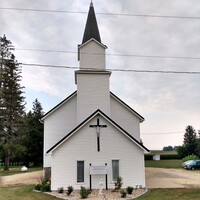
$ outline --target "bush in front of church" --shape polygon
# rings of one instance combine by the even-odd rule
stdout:
[[[123,184],[122,179],[123,181],[122,177],[119,176],[116,181],[115,183],[115,187],[114,191],[119,191],[121,188]]]
[[[84,188],[86,187],[81,186],[80,193],[80,195],[82,199],[86,199],[89,195],[91,193],[90,189]]]
[[[74,191],[74,190],[73,186],[68,186],[67,191],[68,192],[66,192],[68,196]]]
[[[64,192],[64,188],[63,187],[59,187],[61,188],[58,188],[58,193],[62,194]]]
[[[125,189],[122,189],[120,190],[121,198],[126,198],[126,196],[127,194]]]
[[[49,180],[42,180],[35,185],[35,190],[37,190],[43,192],[50,192],[51,190],[51,184]]]
[[[134,188],[130,186],[129,185],[126,189],[126,190],[128,194],[132,194]]]

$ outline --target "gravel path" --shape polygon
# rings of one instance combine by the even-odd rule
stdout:
[[[173,169],[153,168],[146,168],[146,187],[149,188],[183,188],[200,187],[200,171],[194,171],[182,169]]]
[[[111,190],[103,190],[103,194],[101,195],[99,195],[99,191],[97,190],[92,190],[92,192],[88,197],[87,199],[94,200],[122,200],[121,196],[119,192],[114,192]],[[58,192],[54,192],[48,193],[46,193],[56,197],[66,200],[80,200],[80,194],[78,190],[76,190],[69,196],[68,197],[66,193],[60,194]],[[130,200],[134,198],[139,197],[141,195],[142,195],[148,191],[145,189],[136,189],[138,190],[134,190],[132,194],[130,195],[127,194],[126,198],[123,199],[127,200]]]
[[[13,185],[23,184],[27,185],[30,184],[35,184],[41,179],[43,175],[43,171],[41,170],[42,171],[29,172],[25,172],[21,174],[19,174],[7,176],[0,177],[0,186],[4,186]]]

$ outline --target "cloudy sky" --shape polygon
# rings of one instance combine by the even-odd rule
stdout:
[[[157,71],[200,72],[200,4],[198,0],[100,0],[93,0],[102,41],[108,47],[106,61],[108,69],[144,70]],[[75,67],[79,66],[77,59],[77,45],[81,43],[88,12],[90,0],[1,0],[0,11],[0,35],[5,34],[8,39],[12,41],[16,49],[14,53],[19,63]],[[110,90],[144,117],[145,121],[141,125],[141,137],[145,146],[150,149],[161,149],[165,146],[172,145],[182,145],[184,132],[187,125],[191,125],[198,131],[200,127],[200,74],[151,73],[147,72],[119,72],[113,71],[110,80]],[[22,65],[23,77],[21,84],[25,87],[25,94],[27,105],[27,111],[32,108],[32,103],[37,97],[46,112],[76,90],[74,78],[74,69],[48,68],[36,66]]]

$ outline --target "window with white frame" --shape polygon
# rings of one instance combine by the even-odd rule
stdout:
[[[116,181],[119,176],[119,160],[112,160],[112,180],[115,181]]]
[[[84,161],[77,161],[77,183],[85,182],[84,181]]]

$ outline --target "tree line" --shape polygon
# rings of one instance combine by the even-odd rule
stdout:
[[[23,162],[27,166],[33,165],[35,166],[42,165],[43,157],[43,124],[41,124],[39,120],[44,115],[43,110],[41,104],[37,99],[33,102],[33,106],[32,110],[27,113],[25,111],[25,105],[26,105],[23,88],[20,83],[22,78],[21,74],[22,70],[13,53],[14,47],[11,41],[7,39],[5,35],[0,38],[0,102],[0,158],[4,164],[4,170],[9,170],[10,160],[13,159]]]

